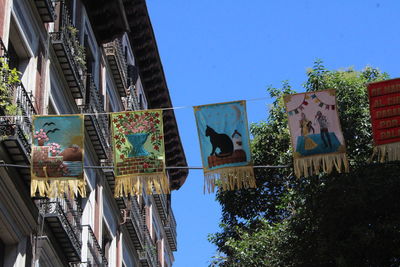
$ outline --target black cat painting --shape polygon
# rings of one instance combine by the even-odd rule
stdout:
[[[224,134],[218,133],[212,128],[207,125],[206,132],[205,130],[205,135],[210,138],[210,141],[212,145],[212,151],[210,155],[210,156],[214,155],[218,157],[228,157],[232,155],[234,150],[234,146],[232,141],[230,137],[228,135]],[[219,149],[219,153],[216,153],[217,148]]]

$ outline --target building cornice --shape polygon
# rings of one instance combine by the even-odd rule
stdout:
[[[172,102],[169,93],[164,72],[158,50],[155,37],[149,16],[145,0],[123,0],[130,30],[129,36],[133,49],[136,62],[138,66],[149,108],[155,109],[158,108],[168,108],[172,107]],[[172,110],[164,110],[164,131],[165,139],[166,161],[166,166],[187,166],[187,164],[179,133],[174,111]],[[185,181],[188,174],[188,169],[170,169],[169,174],[172,189],[179,189]]]
[[[148,108],[152,109],[163,108],[171,108],[172,104],[156,42],[152,26],[150,20],[145,0],[126,0],[111,1],[103,0],[95,1],[83,0],[92,24],[96,37],[101,44],[112,39],[116,36],[128,31],[128,36],[132,45],[134,55],[148,103]],[[179,133],[174,111],[172,109],[164,111],[164,126],[166,161],[166,166],[177,166],[186,167],[187,163]],[[169,173],[171,189],[179,189],[185,181],[188,174],[188,169],[169,169]],[[125,29],[125,22],[127,22],[128,30]],[[123,10],[121,10],[120,1],[122,1]],[[113,17],[109,14],[118,14]]]

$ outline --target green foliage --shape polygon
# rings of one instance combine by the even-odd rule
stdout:
[[[14,91],[14,87],[18,85],[21,81],[20,80],[20,74],[15,68],[11,69],[8,63],[4,58],[0,58],[0,106],[3,113],[7,115],[12,115],[16,114],[17,109],[15,104],[13,104],[12,97]]]
[[[66,29],[69,34],[69,38],[68,41],[71,48],[72,46],[73,51],[71,51],[73,56],[75,60],[78,64],[80,68],[83,72],[86,71],[86,55],[84,46],[80,45],[79,41],[78,36],[79,31],[74,27],[70,25],[66,27]]]
[[[387,164],[365,164],[372,153],[372,139],[366,83],[387,79],[388,75],[368,66],[362,71],[356,71],[351,68],[337,71],[328,71],[318,59],[307,73],[307,81],[303,84],[306,91],[324,90],[332,88],[336,89],[339,115],[351,165],[351,173],[313,176],[308,178],[294,179],[291,168],[279,169],[256,169],[256,175],[258,188],[229,192],[218,192],[217,199],[222,206],[221,232],[213,234],[208,239],[218,247],[219,256],[215,257],[211,265],[216,266],[400,266],[400,207],[397,200],[400,192],[399,166]],[[287,119],[281,95],[293,93],[288,83],[284,82],[282,89],[268,88],[269,95],[275,99],[270,108],[267,121],[251,125],[252,143],[252,153],[255,165],[289,165],[292,159]]]
[[[370,164],[362,166],[355,166],[349,174],[334,174],[310,181],[301,191],[296,192],[294,209],[296,213],[286,220],[285,238],[281,239],[276,249],[284,252],[279,255],[280,262],[286,265],[265,265],[269,266],[400,266],[400,229],[399,225],[400,211],[400,204],[398,200],[400,192],[400,183],[398,174],[400,170],[399,164]]]
[[[277,250],[271,250],[268,248],[274,247],[280,239],[284,226],[280,225],[272,225],[263,220],[260,219],[258,231],[249,231],[245,230],[241,227],[236,226],[234,229],[239,238],[235,239],[232,238],[226,241],[226,246],[231,247],[231,256],[227,257],[222,255],[215,256],[211,266],[230,266],[234,267],[249,266],[265,266],[272,262],[274,262],[277,257]],[[250,227],[248,224],[246,227]]]

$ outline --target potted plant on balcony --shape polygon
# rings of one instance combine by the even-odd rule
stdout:
[[[20,83],[20,74],[15,68],[11,69],[8,64],[6,59],[0,57],[0,103],[1,111],[2,115],[15,115],[17,110],[16,106],[17,105],[13,104],[12,98],[14,90],[13,88]]]
[[[80,75],[83,76],[83,74],[86,70],[86,57],[85,50],[84,46],[80,45],[78,38],[78,29],[71,25],[67,25],[69,26],[66,26],[67,33],[69,34],[69,38],[68,39],[69,45],[72,49],[71,53],[75,61],[78,65],[79,67]]]

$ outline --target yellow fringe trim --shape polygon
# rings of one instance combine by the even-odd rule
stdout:
[[[32,197],[36,196],[36,193],[39,192],[39,196],[44,197],[46,196],[50,198],[63,198],[66,193],[70,198],[74,198],[78,194],[85,199],[86,195],[86,183],[84,179],[79,179],[57,178],[41,178],[33,177],[31,180],[31,195]]]
[[[400,142],[395,142],[397,143],[392,143],[376,146],[374,147],[372,156],[371,157],[369,161],[370,163],[377,154],[378,157],[378,161],[382,163],[386,161],[399,161],[400,159]]]
[[[155,191],[156,194],[170,194],[168,177],[164,174],[157,173],[153,174],[149,173],[150,174],[131,175],[117,176],[115,179],[115,189],[114,196],[115,198],[122,197],[126,197],[130,194],[131,195],[142,195],[143,190],[149,195]]]
[[[238,167],[226,168],[204,172],[205,178],[203,192],[213,193],[215,191],[215,187],[218,186],[224,191],[228,190],[232,190],[246,188],[256,188],[256,182],[252,166],[244,166]]]
[[[340,173],[343,167],[345,172],[349,172],[349,165],[347,157],[345,153],[336,153],[334,154],[319,155],[300,158],[294,158],[294,170],[296,177],[300,178],[302,176],[307,177],[311,175],[319,175],[321,168],[323,172],[324,172],[329,174],[335,166],[335,169]]]

